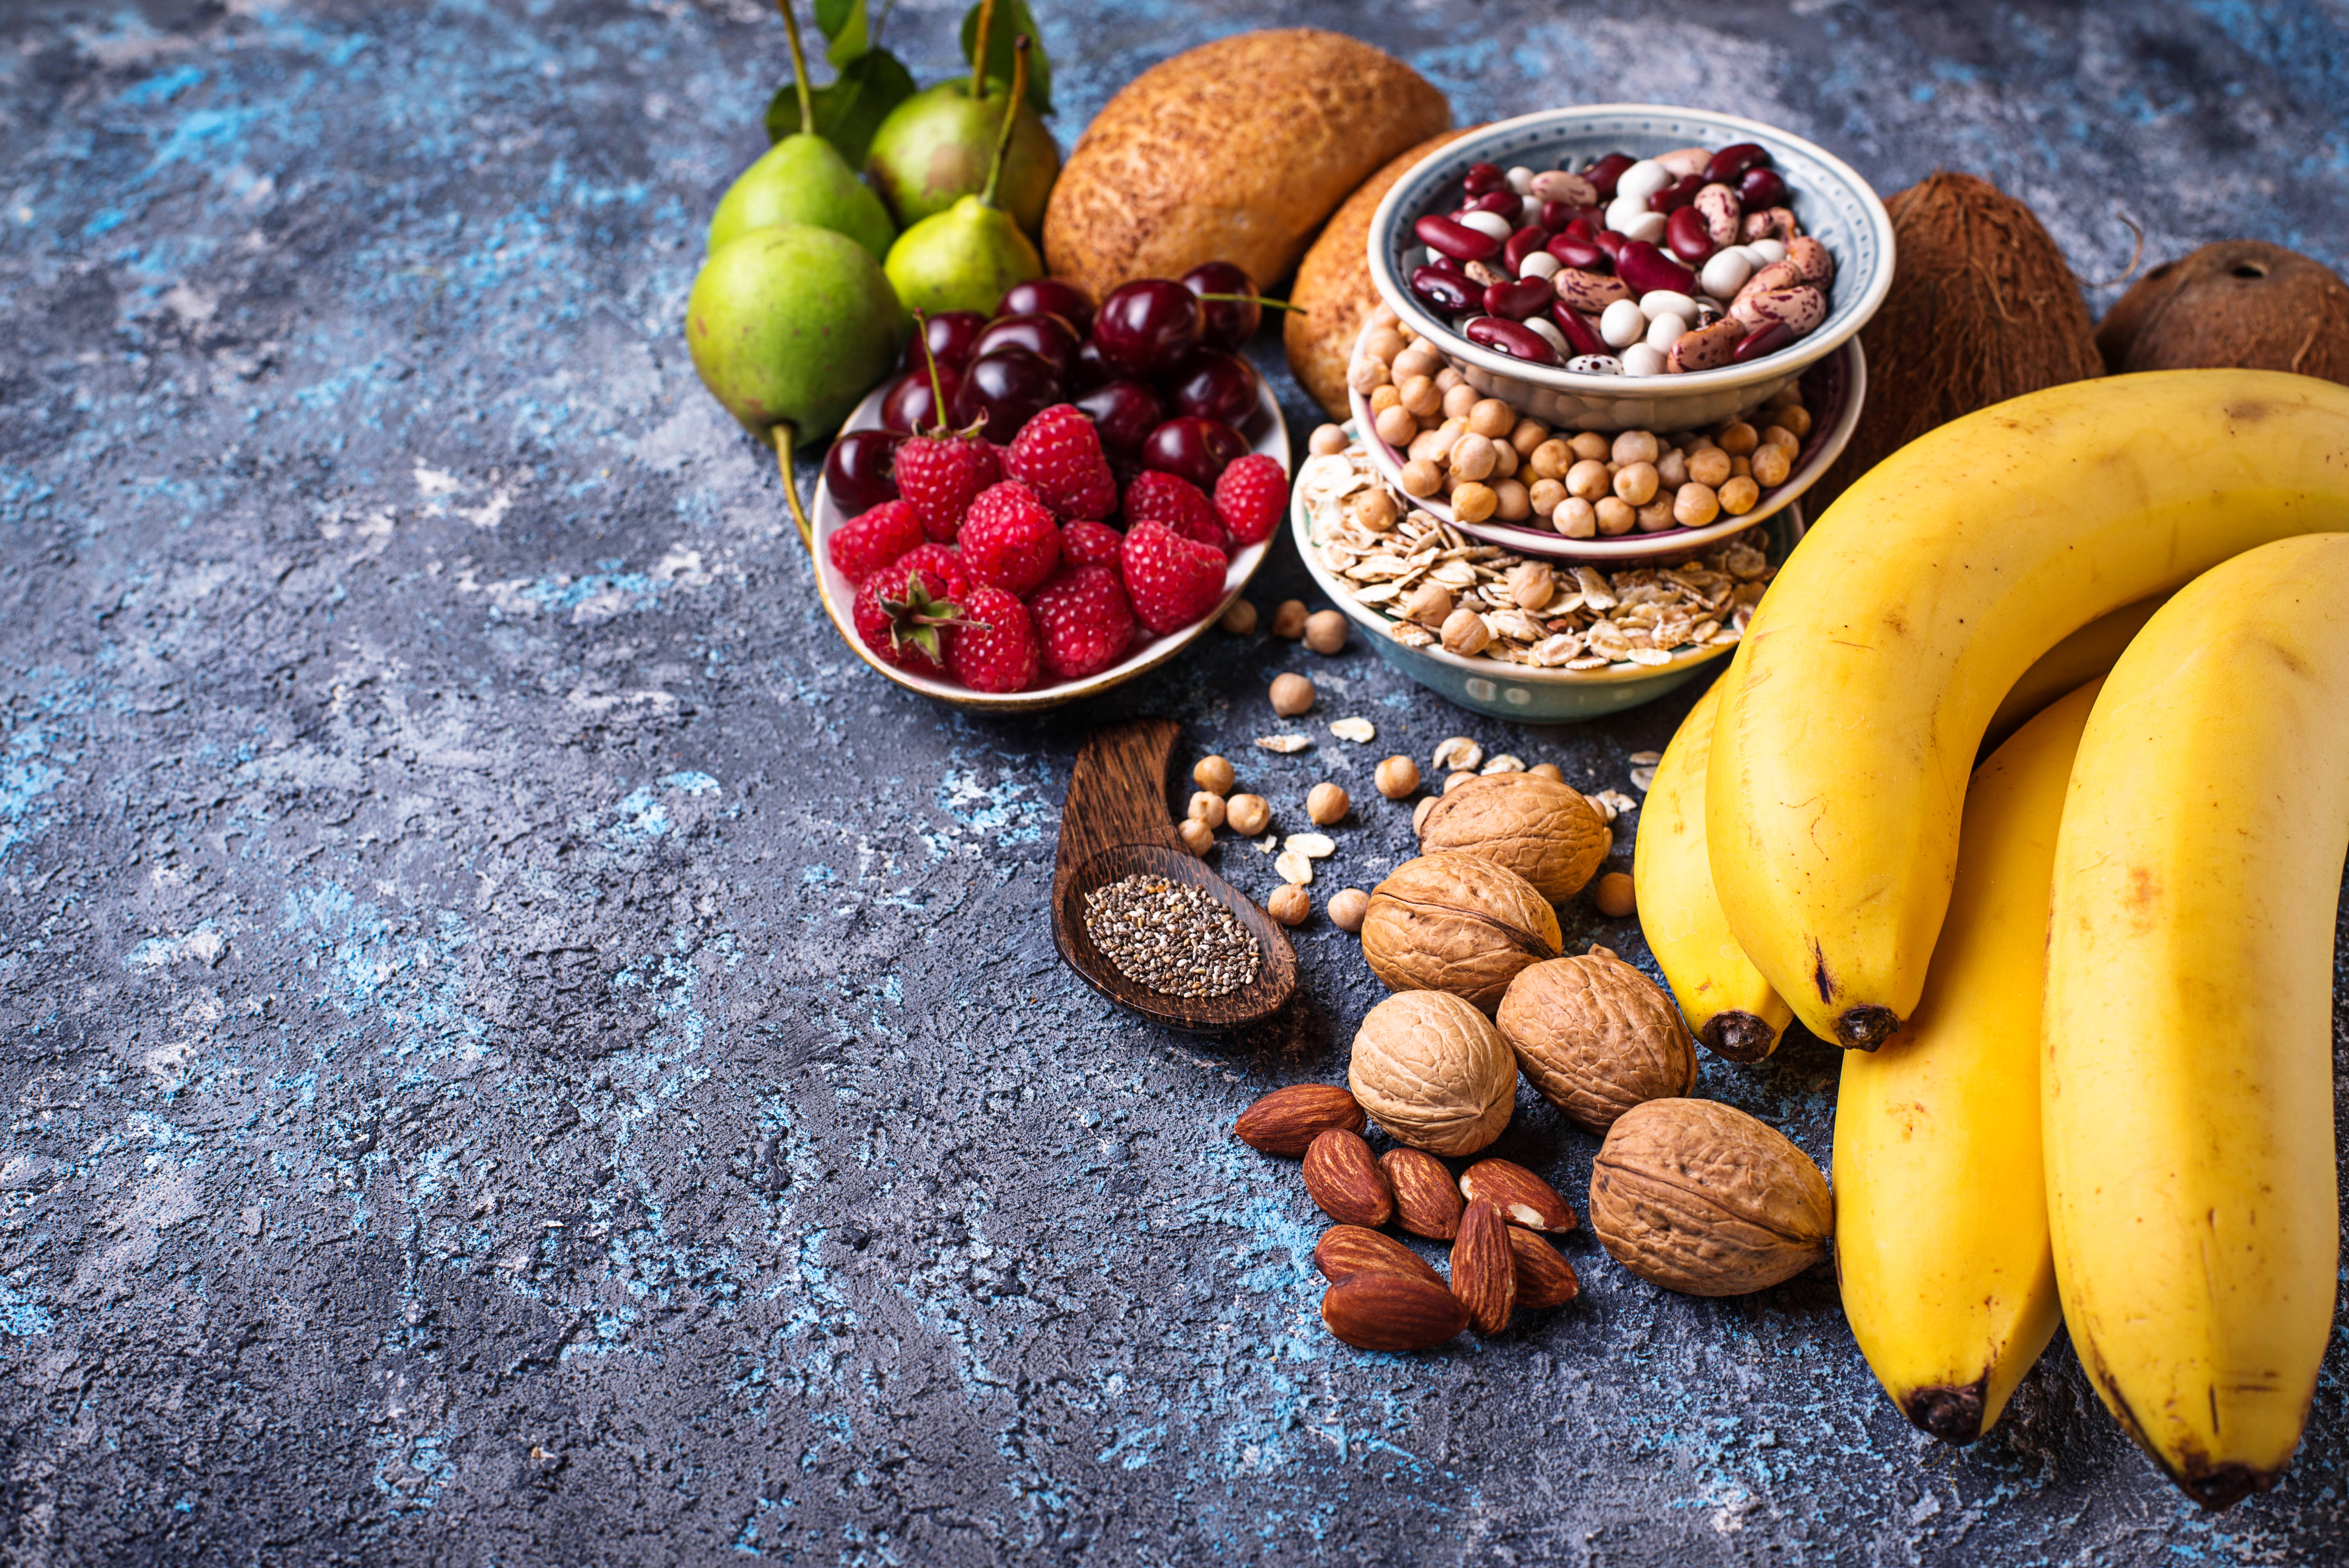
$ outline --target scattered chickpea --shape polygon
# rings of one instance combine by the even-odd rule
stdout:
[[[1437,796],[1430,795],[1423,799],[1414,810],[1413,820],[1413,829],[1415,835],[1422,834],[1425,817],[1434,807]]]
[[[1309,678],[1294,673],[1285,673],[1273,679],[1268,693],[1271,707],[1278,716],[1288,717],[1302,715],[1312,707],[1316,699],[1316,690]]]
[[[1262,797],[1253,794],[1235,794],[1226,803],[1227,827],[1235,833],[1252,838],[1265,831],[1272,820],[1268,804]]]
[[[1595,902],[1601,914],[1612,919],[1623,919],[1634,913],[1636,907],[1635,880],[1630,875],[1619,872],[1607,873],[1599,879],[1596,886]]]
[[[1220,795],[1229,795],[1236,782],[1236,772],[1231,763],[1220,755],[1210,755],[1200,759],[1193,769],[1193,779],[1199,789]]]
[[[1223,827],[1226,814],[1226,801],[1221,794],[1207,790],[1198,790],[1191,796],[1186,819],[1203,823],[1211,830]]]
[[[1381,795],[1390,799],[1402,799],[1418,789],[1420,781],[1419,770],[1414,761],[1407,756],[1396,755],[1387,758],[1377,765],[1374,777],[1375,786]]]
[[[1335,455],[1347,449],[1348,440],[1341,428],[1334,424],[1325,424],[1315,428],[1309,439],[1309,450],[1316,455]]]
[[[1541,763],[1533,766],[1527,769],[1528,776],[1544,778],[1555,782],[1564,783],[1565,779],[1562,769],[1557,765],[1552,763]]]
[[[1212,850],[1216,842],[1214,831],[1206,824],[1194,819],[1187,819],[1178,825],[1178,833],[1186,848],[1195,855],[1203,857]]]
[[[1235,601],[1219,620],[1219,625],[1224,632],[1243,636],[1253,634],[1257,624],[1258,615],[1257,608],[1251,601],[1243,598]]]
[[[1367,913],[1368,896],[1359,889],[1350,887],[1340,891],[1330,898],[1326,906],[1326,913],[1332,924],[1350,934],[1359,933]]]
[[[1310,896],[1303,886],[1285,883],[1269,896],[1265,906],[1267,913],[1281,924],[1292,927],[1301,924],[1310,915]]]
[[[1308,616],[1306,607],[1301,601],[1292,599],[1282,602],[1275,610],[1271,628],[1272,634],[1288,640],[1296,640],[1303,635]]]
[[[1313,613],[1308,619],[1303,638],[1306,646],[1315,653],[1325,655],[1335,655],[1345,648],[1349,634],[1349,624],[1344,614],[1333,608]]]
[[[1346,790],[1337,783],[1326,780],[1315,785],[1309,794],[1307,801],[1307,814],[1309,820],[1317,826],[1330,826],[1342,820],[1350,807],[1350,799]]]

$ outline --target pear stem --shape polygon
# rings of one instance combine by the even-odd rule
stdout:
[[[1009,142],[1015,130],[1017,117],[1027,92],[1030,40],[1024,33],[1016,38],[1013,80],[1003,120],[996,142],[986,184],[980,195],[982,205],[991,208],[995,206],[998,189]]]
[[[812,554],[814,549],[812,526],[803,509],[797,484],[793,459],[794,428],[788,422],[779,422],[771,428],[770,435],[776,451],[789,510],[805,545]]]
[[[985,97],[986,64],[988,52],[995,0],[981,0],[977,24],[974,32],[974,47],[970,63],[969,96],[975,100]]]
[[[814,131],[812,95],[801,36],[792,0],[777,0],[787,31],[801,117],[801,134],[811,134]]]

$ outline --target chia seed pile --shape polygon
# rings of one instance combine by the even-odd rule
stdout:
[[[1105,885],[1086,895],[1085,929],[1093,944],[1128,978],[1159,994],[1191,999],[1207,999],[1234,992],[1254,980],[1262,960],[1258,942],[1220,901],[1195,886],[1137,873]]]

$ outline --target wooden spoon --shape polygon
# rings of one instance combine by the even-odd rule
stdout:
[[[1172,720],[1148,718],[1107,727],[1089,737],[1075,763],[1059,835],[1051,913],[1055,943],[1063,958],[1090,986],[1112,1001],[1174,1027],[1198,1033],[1226,1033],[1269,1017],[1288,1002],[1298,979],[1295,954],[1281,926],[1187,850],[1169,820],[1165,791],[1166,771],[1179,726]],[[1216,899],[1256,937],[1262,957],[1257,975],[1248,984],[1218,997],[1193,999],[1160,993],[1127,977],[1092,942],[1083,923],[1086,894],[1137,872],[1197,886]]]

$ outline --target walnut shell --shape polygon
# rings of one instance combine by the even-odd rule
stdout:
[[[1626,1112],[1651,1100],[1686,1095],[1695,1083],[1697,1062],[1693,1040],[1673,1001],[1642,974],[1617,957],[1596,952],[1529,965],[1514,978],[1498,1008],[1497,1022],[1529,1081],[1576,1124],[1603,1134]]]
[[[1485,1015],[1458,996],[1441,991],[1406,990],[1386,999],[1366,1015],[1352,1042],[1349,1088],[1373,1120],[1398,1141],[1438,1155],[1464,1155],[1485,1149],[1506,1128],[1514,1108],[1517,1068],[1508,1047]]]
[[[1709,1297],[1744,1294],[1775,1284],[1827,1257],[1833,1232],[1833,1198],[1816,1164],[1781,1133],[1742,1111],[1702,1099],[1666,1099],[1639,1106],[1617,1119],[1594,1162],[1588,1215],[1593,1231],[1612,1257],[1638,1276],[1669,1289]]]
[[[1371,892],[1361,934],[1365,960],[1390,990],[1437,990],[1461,995],[1488,1014],[1496,1006],[1512,979],[1526,965],[1558,955],[1562,936],[1554,911],[1539,892],[1516,873],[1487,860],[1464,854],[1442,853],[1419,856],[1399,866]]]
[[[1568,785],[1526,772],[1491,774],[1466,781],[1440,797],[1419,829],[1423,852],[1464,852],[1506,867],[1534,886],[1549,903],[1562,903],[1582,889],[1604,861],[1612,847],[1611,830],[1603,817],[1580,793]]]

